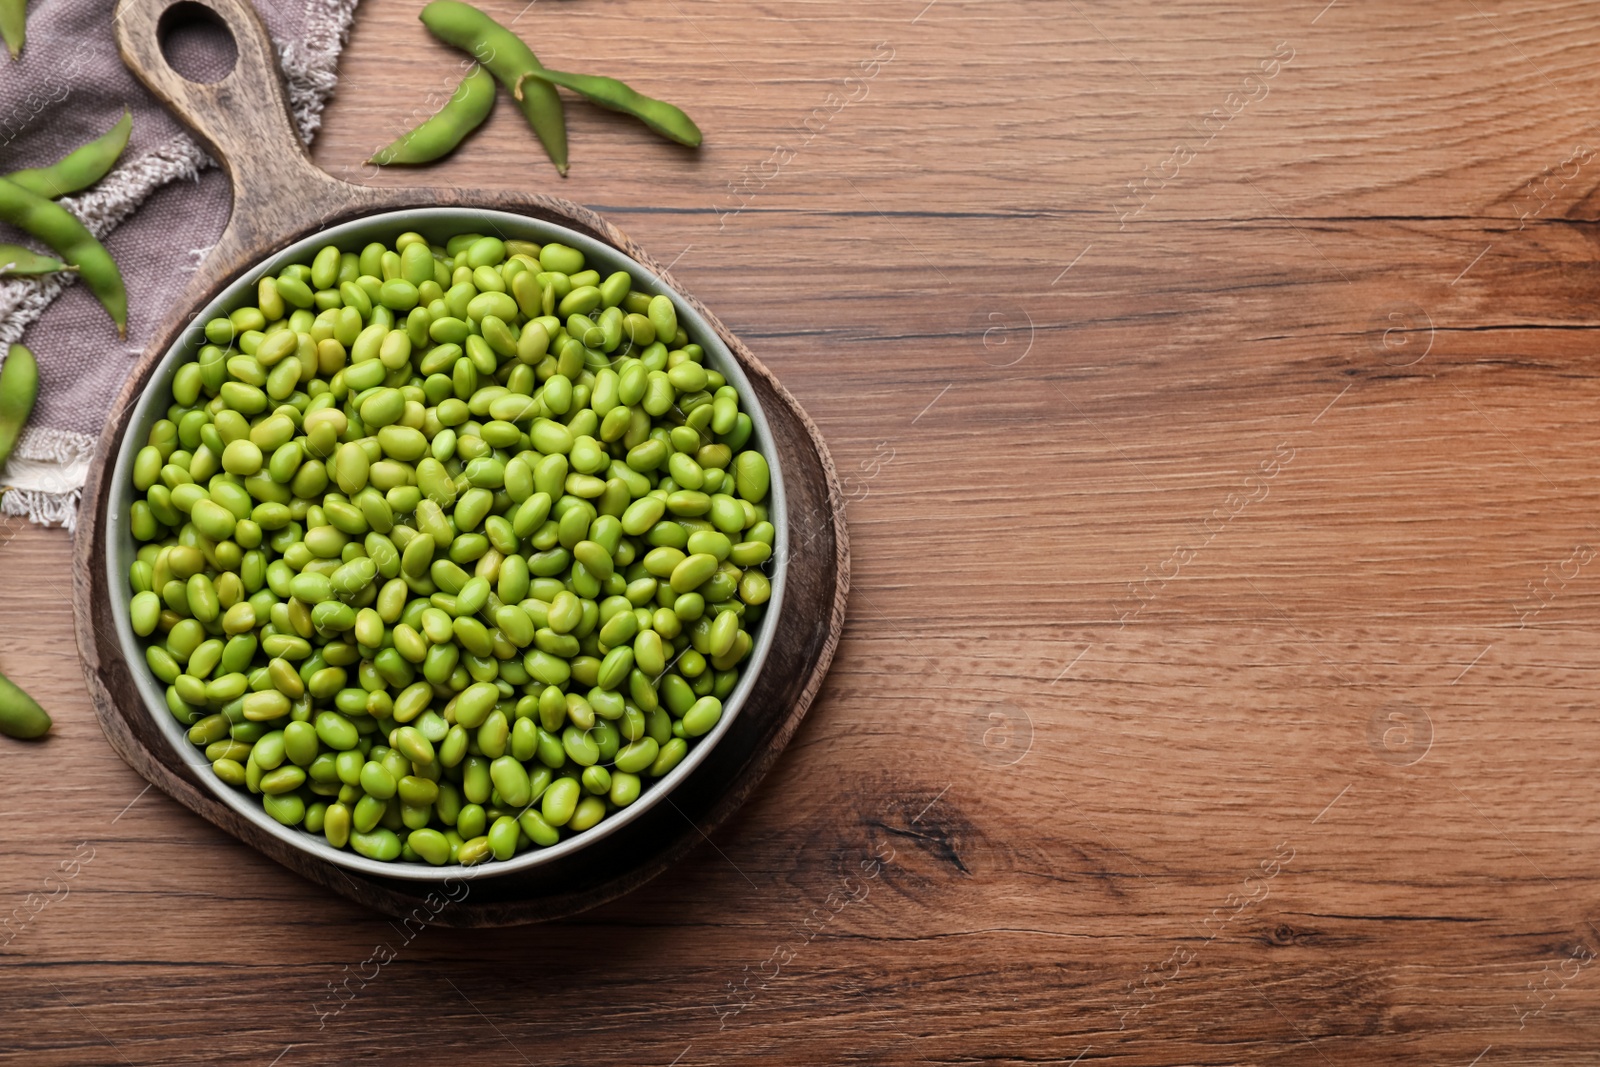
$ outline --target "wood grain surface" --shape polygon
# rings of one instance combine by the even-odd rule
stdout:
[[[1593,772],[1600,609],[1594,346],[1600,14],[1571,3],[1108,4],[1103,0],[541,4],[493,0],[550,64],[614,74],[687,107],[708,135],[699,155],[651,140],[620,116],[571,105],[572,178],[558,180],[508,102],[436,175],[444,183],[558,193],[603,212],[665,263],[775,370],[823,430],[851,497],[852,594],[845,636],[822,694],[785,756],[742,812],[663,878],[575,920],[508,931],[460,931],[382,921],[288,873],[142,785],[103,742],[82,685],[71,634],[69,541],[63,533],[6,527],[0,665],[57,714],[49,742],[0,746],[0,893],[16,909],[0,958],[0,1062],[27,1064],[575,1063],[612,1064],[1590,1065],[1600,1047],[1600,781]],[[315,155],[334,174],[382,185],[416,180],[361,166],[459,73],[417,26],[415,0],[365,0]]]

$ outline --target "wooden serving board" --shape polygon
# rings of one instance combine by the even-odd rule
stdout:
[[[784,474],[791,544],[785,605],[776,617],[773,649],[744,708],[709,756],[666,800],[601,842],[533,870],[474,880],[462,899],[429,911],[430,923],[465,927],[507,925],[554,919],[592,907],[634,890],[690,851],[739,806],[766,774],[798,726],[822,683],[843,626],[849,569],[843,498],[831,460],[815,426],[784,387],[715,316],[686,293],[654,259],[596,213],[562,199],[540,195],[419,187],[380,190],[339,181],[314,166],[295,137],[270,38],[246,0],[201,0],[231,31],[239,53],[233,71],[214,84],[191,83],[167,66],[158,41],[161,19],[173,3],[123,0],[117,12],[117,37],[126,65],[199,137],[232,178],[233,217],[185,296],[156,334],[125,384],[102,435],[84,493],[74,561],[75,629],[91,698],[106,738],[130,766],[186,807],[303,876],[355,901],[395,916],[411,913],[436,890],[435,885],[363,876],[289,847],[223,806],[167,746],[134,684],[134,676],[117,639],[111,610],[126,588],[108,588],[105,567],[110,469],[136,399],[194,312],[254,265],[294,240],[339,222],[403,208],[449,206],[497,209],[567,226],[609,244],[654,271],[709,321],[747,374],[767,416]]]

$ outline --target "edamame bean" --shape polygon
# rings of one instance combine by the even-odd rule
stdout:
[[[449,862],[450,854],[450,845],[443,833],[428,827],[411,831],[407,839],[413,851],[426,862],[434,866],[442,866]]]
[[[527,772],[520,761],[514,756],[501,755],[490,764],[490,775],[495,788],[500,794],[505,803],[514,808],[525,807],[531,799],[530,786]]]
[[[682,717],[683,729],[686,736],[698,737],[710,731],[720,720],[722,713],[722,703],[714,696],[700,697]]]
[[[390,829],[379,827],[368,832],[354,831],[349,836],[349,841],[353,850],[367,858],[386,861],[398,859],[401,852],[401,843],[396,833]]]
[[[687,743],[682,737],[673,737],[662,745],[658,756],[647,772],[652,778],[659,778],[665,775],[678,764],[687,753],[688,747]]]
[[[614,764],[619,771],[636,774],[647,769],[655,762],[660,750],[657,741],[645,736],[622,747],[615,756]]]
[[[676,309],[670,297],[663,295],[652,296],[648,306],[647,317],[655,329],[658,337],[664,340],[672,338],[676,335],[677,329]]]
[[[554,827],[563,827],[569,822],[573,815],[581,795],[581,788],[578,780],[573,777],[562,777],[557,779],[545,790],[541,802],[541,813],[545,822]]]
[[[287,827],[300,824],[304,818],[306,808],[303,800],[292,791],[278,795],[268,795],[263,798],[263,809],[276,820]]]

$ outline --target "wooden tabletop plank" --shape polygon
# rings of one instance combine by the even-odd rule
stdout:
[[[1582,5],[1414,6],[911,2],[550,5],[492,0],[550,65],[615,74],[686,107],[707,133],[698,154],[652,140],[624,118],[571,102],[572,177],[557,179],[509,103],[434,175],[463,186],[551,190],[600,210],[661,259],[777,372],[822,429],[845,483],[854,557],[850,616],[831,676],[795,741],[745,810],[677,868],[637,893],[566,922],[499,932],[400,927],[300,881],[151,791],[108,750],[93,722],[72,649],[67,535],[7,525],[0,666],[56,714],[50,741],[2,746],[0,899],[20,910],[0,951],[0,1062],[300,1064],[351,1060],[570,1063],[1588,1064],[1600,1039],[1595,687],[1600,555],[1591,420],[1600,398],[1593,347],[1600,21]],[[361,162],[438,102],[461,71],[401,2],[366,0],[315,155],[333,173],[382,185],[414,180]]]

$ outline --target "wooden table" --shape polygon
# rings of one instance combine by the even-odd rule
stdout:
[[[1593,1064],[1600,1042],[1600,778],[1591,773],[1600,615],[1593,374],[1600,20],[1579,4],[1107,4],[1100,0],[540,4],[493,0],[552,64],[619,74],[688,106],[708,133],[698,156],[651,140],[620,116],[572,105],[573,177],[557,181],[509,104],[439,174],[463,184],[550,188],[608,213],[752,344],[822,426],[850,495],[855,578],[848,629],[821,699],[756,799],[686,862],[640,892],[566,923],[501,931],[419,930],[375,918],[259,858],[143,785],[107,748],[91,715],[71,644],[67,535],[6,527],[3,667],[57,715],[48,743],[0,745],[0,895],[21,913],[0,955],[0,1063],[303,1064],[336,1062],[606,1064]],[[321,164],[352,176],[457,70],[414,21],[416,3],[366,0],[316,152]]]

